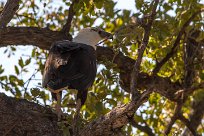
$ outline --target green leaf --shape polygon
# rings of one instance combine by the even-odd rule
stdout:
[[[14,69],[15,67],[15,72],[18,76],[19,74],[20,73],[18,68],[15,64]]]
[[[31,58],[30,58],[25,61],[25,65],[26,65],[30,64],[31,60]]]
[[[18,62],[19,65],[22,69],[24,66],[24,65],[22,57],[21,57]]]
[[[202,73],[200,73],[200,77],[203,81],[204,79],[204,69]]]
[[[97,2],[95,2],[96,7],[99,9],[101,9],[103,6],[103,1],[101,0]]]
[[[35,55],[35,47],[32,51],[31,56],[32,57],[36,56]]]
[[[4,71],[3,67],[2,66],[1,64],[0,67],[0,73],[1,75]]]
[[[32,88],[31,91],[32,96],[36,97],[40,95],[40,90],[37,88]]]
[[[95,105],[95,108],[98,114],[102,113],[103,108],[103,104],[101,102],[97,102]]]

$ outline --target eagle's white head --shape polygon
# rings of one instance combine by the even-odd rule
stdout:
[[[73,42],[81,43],[89,45],[95,48],[93,49],[96,49],[96,46],[98,42],[104,39],[109,39],[113,38],[113,35],[99,28],[95,27],[89,27],[85,28],[79,31],[78,35],[73,39]]]

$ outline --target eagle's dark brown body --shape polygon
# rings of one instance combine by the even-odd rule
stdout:
[[[43,76],[43,86],[49,89],[52,93],[53,98],[57,100],[55,107],[59,120],[62,116],[61,105],[61,91],[66,88],[74,89],[78,90],[77,96],[76,107],[76,113],[74,117],[73,122],[72,128],[73,130],[73,134],[77,136],[78,134],[78,128],[77,121],[79,117],[81,106],[86,102],[88,88],[92,86],[93,83],[96,76],[97,69],[96,68],[96,50],[95,52],[96,47],[99,43],[99,41],[103,40],[102,42],[108,39],[112,39],[113,35],[107,32],[102,29],[95,27],[87,27],[80,30],[78,34],[73,38],[73,42],[67,41],[60,41],[53,44],[50,50],[50,52],[46,62],[45,68]]]
[[[75,89],[78,90],[77,99],[81,99],[81,104],[83,105],[86,99],[87,95],[88,88],[92,86],[93,83],[96,76],[96,53],[95,49],[91,46],[85,44],[72,42],[68,41],[60,41],[54,43],[51,48],[50,51],[49,55],[47,59],[43,76],[43,84],[42,82],[43,87],[47,87],[52,93],[52,95],[56,100],[56,95],[55,93],[59,92],[60,94],[62,90],[67,87],[71,89]]]

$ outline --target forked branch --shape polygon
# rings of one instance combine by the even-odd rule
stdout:
[[[145,25],[144,30],[145,30],[144,32],[144,36],[142,41],[141,46],[142,47],[138,48],[138,56],[133,68],[132,72],[131,77],[130,89],[132,94],[132,99],[137,100],[140,96],[140,94],[137,88],[138,80],[138,76],[140,71],[140,67],[143,55],[144,52],[148,44],[150,33],[152,25],[153,22],[156,14],[156,9],[159,2],[159,0],[156,0],[152,2],[154,2],[154,3],[151,13],[148,19],[149,19],[148,23]]]

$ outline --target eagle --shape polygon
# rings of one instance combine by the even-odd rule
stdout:
[[[112,34],[107,32],[100,28],[96,27],[88,27],[80,30],[76,37],[71,41],[65,40],[54,42],[51,47],[49,53],[45,66],[43,75],[42,84],[43,87],[48,89],[51,92],[53,99],[57,101],[55,108],[59,118],[62,114],[61,105],[62,90],[69,89],[74,89],[78,90],[77,94],[76,111],[79,112],[81,107],[85,103],[87,96],[88,89],[91,87],[95,79],[97,70],[96,57],[96,47],[101,40],[105,40],[114,38]]]

